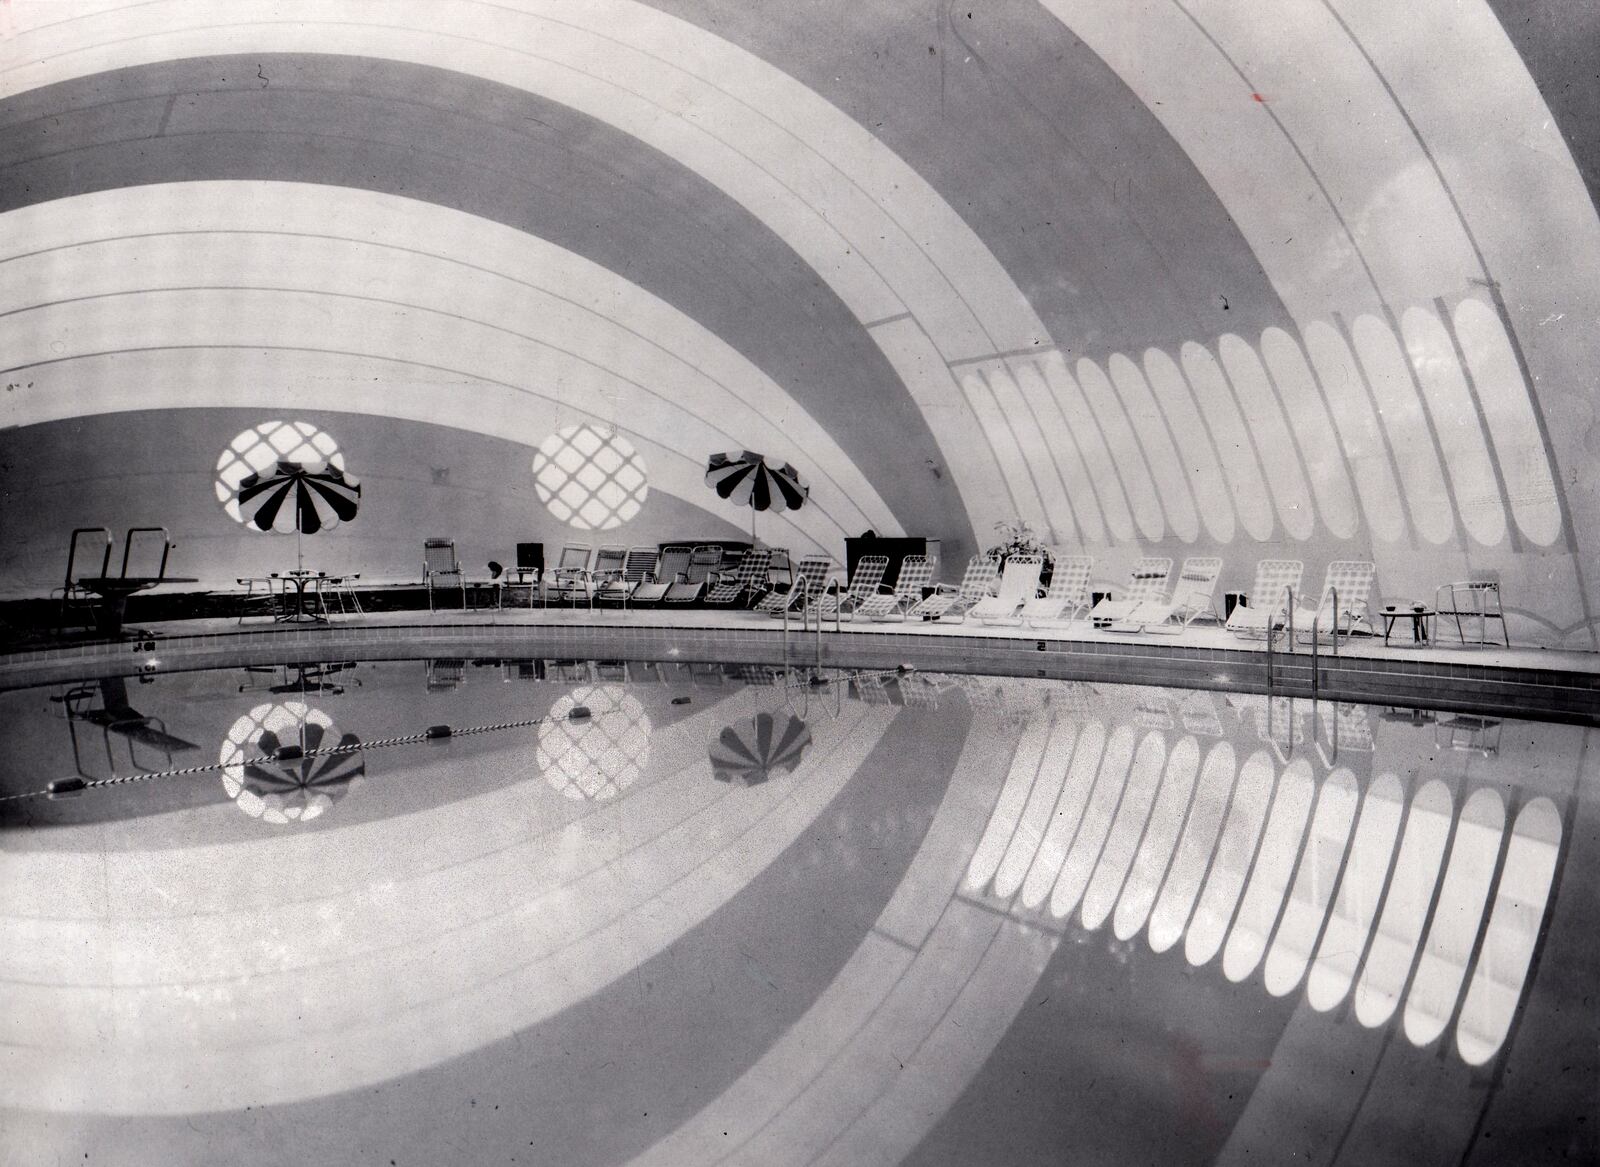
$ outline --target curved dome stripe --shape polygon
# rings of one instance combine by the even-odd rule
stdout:
[[[584,420],[609,427],[611,418],[529,389],[522,380],[506,382],[425,361],[428,349],[449,352],[461,334],[450,330],[414,335],[418,360],[407,361],[302,345],[270,346],[263,341],[258,324],[248,324],[233,344],[149,349],[127,348],[54,360],[36,368],[32,380],[41,387],[58,383],[72,388],[45,400],[33,397],[34,411],[18,418],[21,425],[124,410],[230,408],[277,414],[302,410],[342,412],[394,418],[465,430],[530,446],[555,429]],[[623,428],[649,464],[651,488],[704,508],[715,504],[703,483],[705,450],[726,443],[726,437],[699,423],[671,436],[676,448]],[[845,531],[818,506],[770,516],[769,541],[780,546],[792,536],[809,550],[823,551],[834,546]],[[547,354],[546,366],[569,384],[591,384],[597,392],[613,382],[607,373]],[[150,322],[127,322],[142,337],[154,330],[154,317],[182,309],[180,302],[169,300],[150,311]],[[472,390],[472,409],[463,412],[439,391],[441,383]],[[525,377],[525,351],[497,354],[510,376]],[[304,328],[318,324],[319,311],[304,305],[287,325]],[[111,330],[103,316],[78,316],[79,323],[103,335]],[[239,301],[238,311],[265,310],[270,301]],[[345,386],[331,401],[326,385]],[[329,343],[349,341],[342,331]]]
[[[230,25],[215,27],[216,11],[206,6],[160,0],[23,31],[15,42],[21,64],[0,73],[0,93],[13,93],[105,70],[185,56],[249,52],[329,52],[393,58],[464,72],[544,94],[632,133],[707,178],[757,215],[821,275],[865,324],[911,314],[946,361],[1034,348],[1050,340],[1029,303],[977,236],[917,173],[839,110],[774,67],[695,26],[627,0],[600,0],[583,8],[545,3],[491,6],[466,2],[381,7],[341,2],[283,4],[252,0],[229,7]],[[1004,416],[982,428],[954,378],[898,368],[907,384],[937,396],[924,411],[979,531],[995,518],[1044,513],[1036,490],[1012,502],[1001,486],[993,443],[1016,441]],[[455,31],[470,17],[480,39],[467,39]],[[1054,467],[1030,466],[1032,479],[1043,479]],[[692,70],[661,58],[663,45]],[[892,362],[902,351],[891,343],[883,349]]]
[[[679,410],[733,440],[805,465],[817,491],[816,502],[848,531],[867,526],[899,532],[895,517],[858,468],[791,396],[718,338],[670,306],[590,262],[527,234],[437,206],[356,190],[271,183],[222,182],[131,188],[54,201],[0,216],[8,237],[25,241],[34,254],[0,258],[0,313],[78,298],[170,288],[277,289],[296,301],[319,295],[356,296],[386,302],[403,343],[410,309],[447,314],[602,365],[619,380],[592,393],[554,380],[541,387],[557,400],[667,444]],[[213,316],[201,299],[198,312],[183,319],[198,331],[164,343],[208,343],[200,327]],[[346,339],[361,338],[372,356],[396,355],[375,340],[384,334],[351,328]],[[644,420],[661,416],[665,429],[646,430]],[[277,344],[296,345],[295,336],[279,331]],[[687,451],[698,458],[721,446]]]
[[[1444,543],[1475,503],[1460,491],[1481,476],[1480,445],[1493,447],[1501,474],[1490,509],[1510,510],[1521,533],[1539,545],[1554,542],[1564,509],[1580,499],[1587,519],[1570,530],[1591,529],[1600,515],[1600,488],[1581,475],[1563,489],[1554,462],[1586,460],[1588,452],[1563,446],[1597,424],[1591,395],[1564,390],[1587,381],[1593,363],[1592,338],[1572,321],[1593,318],[1600,300],[1591,274],[1600,264],[1600,222],[1559,129],[1492,10],[1484,2],[1418,4],[1397,12],[1364,0],[1336,5],[1296,0],[1267,16],[1227,6],[1168,4],[1105,6],[1078,0],[1045,0],[1046,7],[1116,71],[1186,151],[1237,224],[1284,303],[1304,330],[1337,313],[1352,318],[1386,305],[1395,315],[1445,299],[1442,311],[1501,304],[1524,348],[1474,391],[1483,411],[1468,418],[1479,434],[1443,436],[1459,418],[1427,414],[1437,451],[1420,450],[1425,462],[1448,462],[1449,513],[1413,495],[1413,488],[1444,476],[1429,470],[1404,482],[1403,503],[1428,543]],[[1473,563],[1502,569],[1515,548],[1485,543],[1500,525],[1492,514],[1472,517]],[[1409,378],[1389,384],[1405,414],[1454,396]],[[1380,570],[1405,571],[1406,540],[1380,554]],[[1462,101],[1461,70],[1467,60],[1478,83]],[[1419,452],[1410,442],[1389,452],[1397,467]],[[1329,406],[1347,412],[1330,385]],[[1589,598],[1579,589],[1571,596],[1587,611]]]
[[[707,451],[756,440],[819,471],[814,518],[797,520],[820,540],[869,522],[897,531],[895,520],[845,456],[786,395],[692,322],[608,274],[516,232],[506,233],[497,253],[526,259],[530,279],[513,284],[482,270],[369,243],[266,232],[181,233],[88,243],[0,263],[0,333],[17,339],[7,352],[14,363],[45,362],[34,389],[5,401],[6,419],[17,425],[99,410],[149,408],[155,385],[126,380],[108,368],[106,382],[65,381],[61,361],[117,349],[240,347],[315,349],[447,369],[537,394],[565,411],[620,426],[688,460],[681,487],[699,475]],[[393,396],[416,401],[415,419],[481,431],[534,445],[556,426],[548,414],[509,411],[493,430],[472,422],[448,376],[435,373],[431,398],[414,369]],[[333,367],[304,377],[301,407],[350,410],[363,399],[381,416],[388,400],[365,368],[336,379]],[[186,405],[272,403],[271,382],[234,375],[231,387],[197,385]],[[80,200],[64,200],[13,214],[60,224],[67,236],[86,229],[72,212]],[[193,380],[180,366],[203,358],[172,356],[165,361],[166,379]],[[573,301],[603,305],[631,322],[626,327]],[[105,209],[121,201],[112,193],[88,197]],[[239,315],[242,301],[271,305],[258,313]],[[232,359],[255,367],[261,355],[242,351]],[[153,284],[149,291],[114,292],[129,282]],[[495,324],[464,319],[450,309],[474,311]],[[26,306],[76,292],[89,298]],[[563,298],[533,286],[538,281],[562,289]],[[462,218],[429,206],[425,217]],[[672,491],[693,502],[703,490]],[[219,197],[237,183],[207,187]],[[261,192],[294,201],[285,188]],[[380,197],[344,191],[358,201]]]

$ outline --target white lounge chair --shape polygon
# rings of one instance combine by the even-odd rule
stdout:
[[[923,590],[932,582],[932,564],[925,555],[908,555],[902,561],[893,593],[871,596],[864,600],[858,609],[858,614],[879,621],[895,619],[905,620],[908,612],[923,600]]]
[[[865,556],[858,560],[846,590],[840,593],[823,593],[812,598],[807,610],[814,611],[822,617],[835,616],[840,619],[853,619],[855,613],[863,602],[877,594],[888,563],[887,555]]]
[[[754,611],[780,617],[786,612],[794,612],[823,593],[832,565],[832,559],[826,555],[809,555],[802,558],[795,570],[795,577],[786,591],[775,590],[768,593],[754,606]]]
[[[1220,557],[1193,557],[1185,559],[1170,599],[1148,600],[1140,604],[1124,619],[1113,624],[1112,631],[1139,633],[1152,632],[1179,634],[1196,619],[1206,615],[1216,619],[1214,593],[1223,562]]]
[[[987,624],[1021,624],[1021,608],[1028,601],[1036,598],[1043,565],[1043,556],[1035,554],[1010,555],[1006,561],[996,595],[981,600],[971,608],[969,615]]]
[[[706,592],[705,603],[714,606],[732,606],[744,597],[748,606],[769,590],[768,575],[772,552],[765,548],[759,549],[753,548],[746,552],[732,572],[721,573]]]
[[[1327,566],[1322,594],[1316,607],[1297,607],[1294,621],[1298,641],[1309,644],[1314,635],[1327,642],[1337,633],[1342,639],[1356,632],[1366,635],[1373,634],[1369,605],[1375,577],[1375,564],[1369,561],[1333,561]]]
[[[1248,594],[1249,604],[1235,607],[1228,617],[1226,625],[1229,631],[1242,638],[1265,639],[1285,624],[1290,604],[1290,593],[1299,591],[1303,574],[1303,561],[1269,559],[1258,562],[1254,581]]]
[[[1153,600],[1164,601],[1167,596],[1167,583],[1172,571],[1173,561],[1170,557],[1145,557],[1137,561],[1129,574],[1127,591],[1123,599],[1104,599],[1092,608],[1091,619],[1096,628],[1109,627],[1118,621],[1126,620],[1140,604]]]
[[[991,594],[999,574],[998,564],[988,556],[978,555],[969,561],[959,587],[954,589],[939,584],[935,594],[925,598],[907,614],[908,619],[943,620],[947,615],[961,621],[971,607]]]
[[[1093,558],[1085,556],[1057,556],[1054,562],[1051,579],[1044,596],[1024,602],[1021,615],[1024,622],[1031,626],[1053,623],[1065,623],[1090,607],[1090,595],[1089,584],[1093,567]]]

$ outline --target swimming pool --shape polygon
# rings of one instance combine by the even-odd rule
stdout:
[[[6,1161],[185,1162],[858,1163],[1233,1162],[1535,1161],[1593,1151],[1597,1081],[1595,776],[1588,728],[1471,714],[1154,687],[890,670],[813,674],[776,665],[460,657],[278,665],[108,678],[0,693],[6,743],[0,820]]]

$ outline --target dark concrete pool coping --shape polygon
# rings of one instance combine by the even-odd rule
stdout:
[[[1123,635],[1089,628],[1082,620],[1069,626],[1032,628],[1006,625],[849,622],[817,632],[746,612],[535,609],[432,614],[405,612],[336,617],[326,625],[290,625],[217,619],[179,621],[150,625],[151,639],[55,646],[0,654],[0,689],[108,675],[317,660],[439,658],[518,658],[732,661],[840,668],[891,668],[905,663],[923,671],[994,674],[1235,691],[1600,724],[1600,654],[1468,645],[1384,645],[1381,637],[1358,637],[1331,645],[1278,647],[1270,656],[1261,642],[1243,641],[1216,627],[1192,627],[1180,635]]]

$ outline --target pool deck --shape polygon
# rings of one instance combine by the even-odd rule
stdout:
[[[519,657],[736,661],[831,668],[894,668],[904,664],[926,671],[980,673],[1220,689],[1600,723],[1600,654],[1531,648],[1399,642],[1385,646],[1381,637],[1342,638],[1337,656],[1329,644],[1278,646],[1270,657],[1263,642],[1240,640],[1217,626],[1193,626],[1179,634],[1124,634],[1094,629],[1082,620],[1054,628],[969,623],[846,622],[817,631],[743,611],[532,608],[433,613],[410,611],[332,617],[328,624],[275,624],[266,619],[198,619],[145,624],[153,638],[67,644],[0,655],[0,686],[15,687],[118,672],[171,671],[296,660]]]

